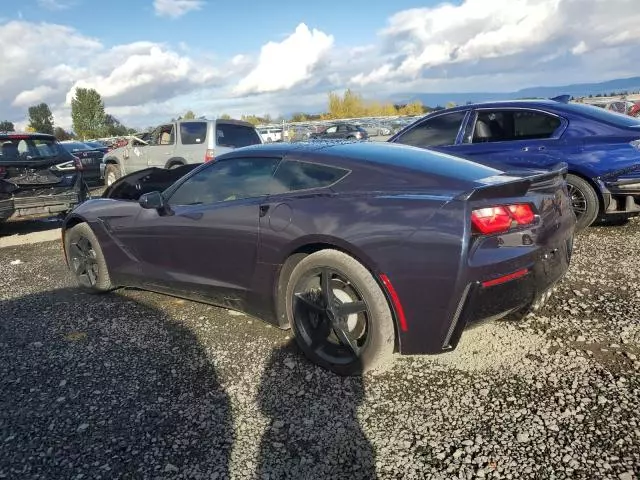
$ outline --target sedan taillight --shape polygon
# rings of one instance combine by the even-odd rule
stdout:
[[[516,227],[529,225],[533,223],[535,219],[535,214],[530,204],[515,204],[511,205],[503,205],[481,208],[472,211],[471,220],[474,232],[478,234],[487,235],[507,232],[511,229]]]
[[[212,149],[207,149],[205,153],[205,156],[204,161],[207,162],[213,161],[215,158],[215,151]]]

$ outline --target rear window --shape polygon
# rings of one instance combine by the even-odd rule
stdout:
[[[284,193],[292,191],[326,187],[335,183],[345,177],[349,172],[348,170],[324,165],[290,160],[285,160],[280,165],[276,171],[274,177],[276,182],[278,193]]]
[[[184,145],[201,144],[205,142],[207,133],[207,122],[189,122],[187,123],[180,123],[180,135],[183,146]]]
[[[618,113],[591,105],[570,103],[562,106],[562,109],[571,112],[587,116],[622,128],[640,126],[640,119],[629,116],[624,114]]]
[[[0,162],[7,161],[14,161],[35,160],[45,158],[56,157],[61,153],[59,145],[55,140],[24,137],[16,137],[12,138],[8,137],[6,138],[0,138]]]
[[[225,147],[238,148],[262,143],[255,129],[248,126],[229,123],[225,123],[217,122],[216,127],[217,146]]]

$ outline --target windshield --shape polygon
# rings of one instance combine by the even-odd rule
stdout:
[[[15,161],[34,160],[54,157],[60,155],[60,148],[58,143],[54,139],[14,136],[16,137],[7,137],[0,140],[0,162]]]
[[[563,106],[564,109],[568,111],[588,116],[597,120],[611,124],[623,128],[640,126],[640,119],[629,116],[625,114],[619,113],[601,108],[591,105],[570,103]]]

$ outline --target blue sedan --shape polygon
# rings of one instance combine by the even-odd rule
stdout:
[[[390,138],[389,142],[428,148],[464,157],[492,166],[500,167],[549,169],[560,161],[569,163],[567,183],[579,229],[584,229],[599,218],[614,220],[623,219],[640,214],[640,120],[584,104],[568,103],[566,96],[548,100],[524,100],[475,104],[441,110],[416,121]]]

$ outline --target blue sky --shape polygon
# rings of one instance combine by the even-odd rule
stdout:
[[[114,45],[137,41],[142,38],[155,42],[186,43],[196,48],[218,49],[218,45],[223,46],[222,52],[233,55],[259,49],[266,39],[277,39],[287,36],[295,26],[302,22],[310,24],[315,28],[329,32],[349,44],[369,43],[374,40],[376,31],[384,26],[387,18],[397,11],[438,4],[436,1],[395,0],[391,1],[349,0],[347,9],[341,6],[346,3],[340,0],[312,1],[289,0],[267,1],[256,0],[214,1],[203,4],[199,10],[175,19],[155,16],[152,2],[137,0],[99,0],[69,1],[59,0],[59,5],[71,5],[64,9],[42,8],[37,0],[29,0],[27,4],[16,8],[16,17],[20,11],[24,20],[43,21],[69,25],[87,34],[103,39],[107,44]]]
[[[370,100],[409,99],[417,93],[474,92],[508,92],[531,86],[593,82],[637,75],[640,62],[640,11],[635,0],[531,0],[367,1],[361,0],[339,1],[181,0],[28,0],[4,6],[0,16],[0,116],[24,126],[28,107],[43,101],[51,106],[57,125],[71,127],[70,102],[76,87],[95,88],[102,95],[107,111],[129,125],[143,127],[165,121],[190,109],[201,115],[285,114],[297,111],[319,112],[326,108],[327,93],[351,88]]]

